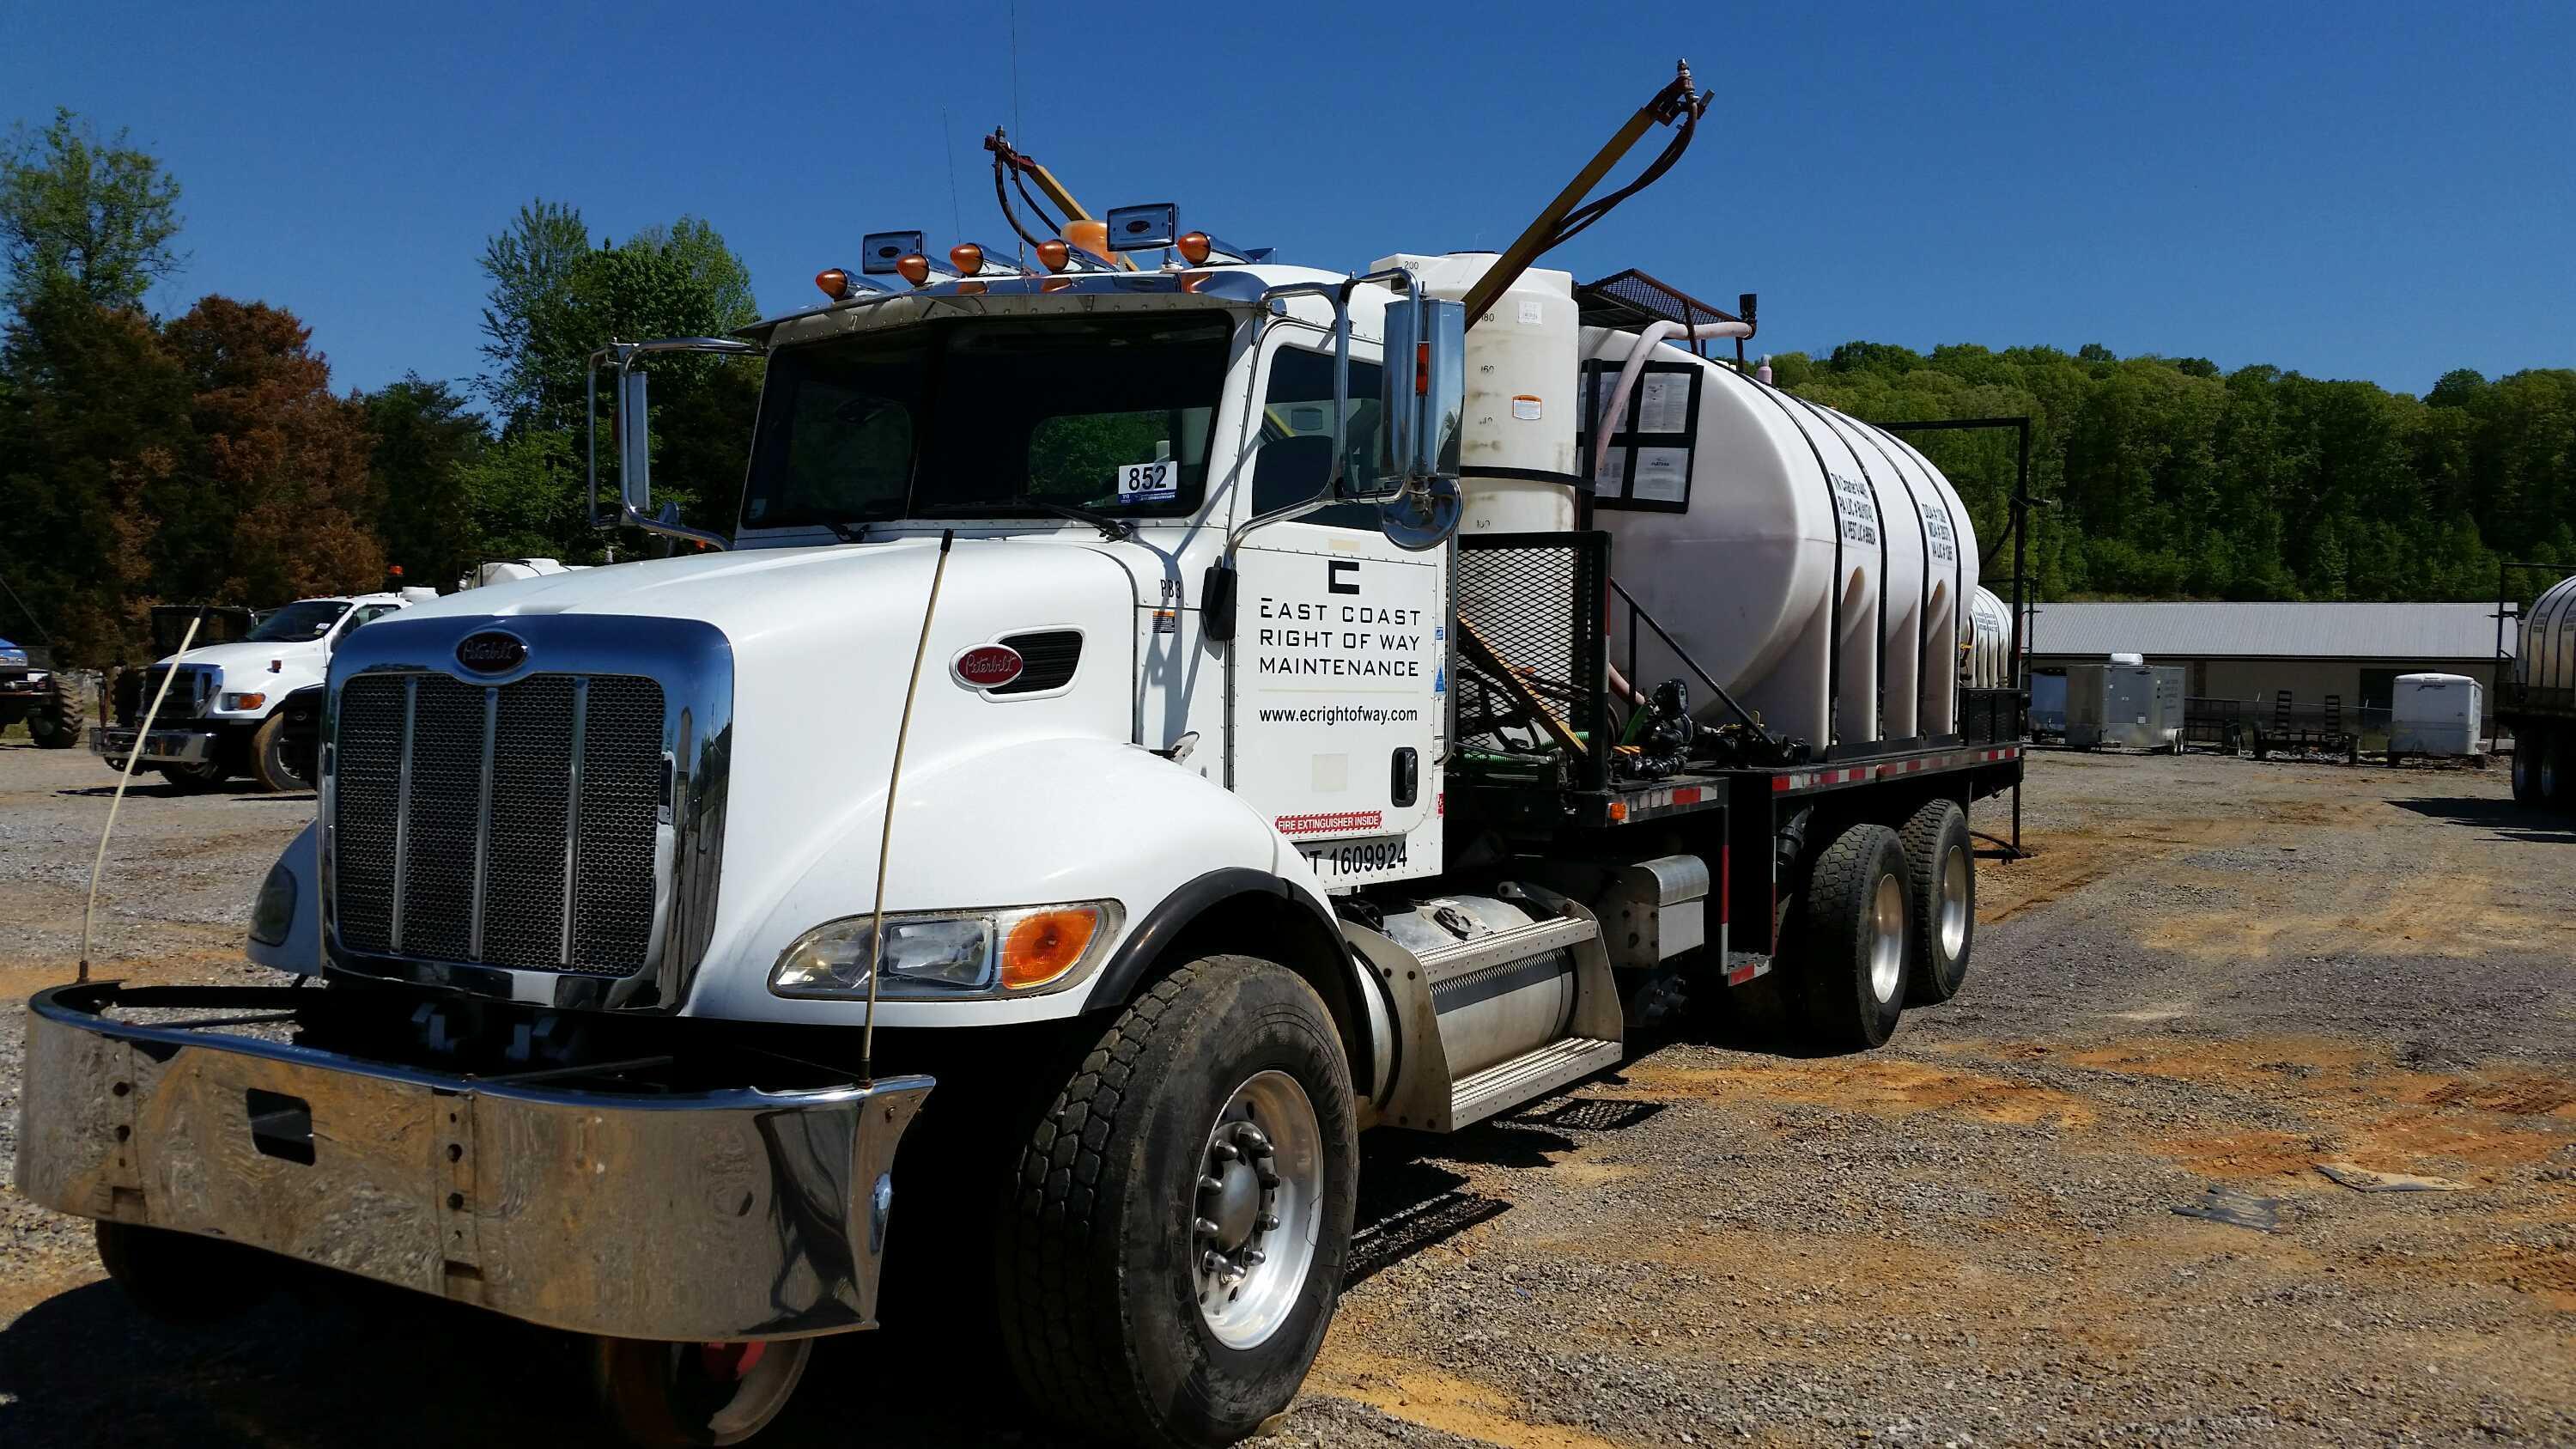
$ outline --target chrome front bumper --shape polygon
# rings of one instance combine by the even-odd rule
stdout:
[[[155,729],[145,738],[138,758],[141,764],[203,765],[213,758],[219,740],[212,729]],[[127,755],[135,750],[136,729],[94,726],[89,733],[89,749],[120,770],[125,767]]]
[[[248,1014],[290,1013],[324,993],[283,988],[124,988],[113,982],[51,988],[30,1000],[17,1188],[32,1201],[69,1213],[216,1237],[565,1330],[636,1338],[699,1341],[806,1336],[873,1326],[897,1143],[933,1084],[920,1076],[798,1090],[739,1089],[668,1094],[550,1087],[537,1081],[454,1076],[234,1034]],[[183,1019],[146,1025],[104,1013],[151,1010]]]

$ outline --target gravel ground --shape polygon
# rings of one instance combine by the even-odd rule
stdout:
[[[1912,1014],[1885,1051],[1814,1060],[1722,1045],[1667,1044],[1575,1096],[1450,1139],[1372,1139],[1364,1175],[1364,1264],[1309,1385],[1271,1442],[1289,1446],[1506,1444],[1556,1449],[1721,1443],[2576,1444],[2576,872],[2576,834],[2515,813],[2501,772],[2045,753],[2034,760],[2024,825],[2032,859],[1983,863],[1975,972],[1956,1003]],[[201,1336],[148,1326],[100,1278],[86,1230],[0,1191],[0,1443],[20,1445],[584,1444],[565,1344],[392,1293],[281,1302]],[[310,796],[169,796],[156,784],[128,797],[92,952],[102,970],[158,980],[252,980],[236,948],[252,888],[310,810]],[[25,993],[69,974],[108,775],[93,759],[0,744],[0,1158],[11,1141]],[[869,1440],[893,1446],[1041,1442],[981,1408],[990,1371],[896,1336],[830,1344],[792,1420],[763,1443],[849,1443],[860,1403]],[[2326,1178],[2320,1164],[2442,1177],[2457,1190],[2363,1194]],[[2269,1232],[2178,1213],[2211,1204],[2271,1217]]]

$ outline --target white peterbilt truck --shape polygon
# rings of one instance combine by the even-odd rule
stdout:
[[[1036,1410],[1125,1443],[1228,1444],[1286,1406],[1325,1334],[1350,1240],[1362,1129],[1455,1132],[1611,1067],[1641,1024],[1749,989],[1775,992],[1816,1041],[1862,1049],[1961,984],[1974,926],[1967,803],[2019,779],[2019,711],[1956,664],[1978,559],[1966,512],[1937,469],[1889,433],[1787,396],[1684,345],[1752,330],[1635,272],[1588,286],[1528,265],[1635,134],[1699,115],[1685,72],[1506,255],[1392,256],[1360,278],[1254,260],[1150,207],[1110,213],[1098,256],[1052,238],[1026,273],[963,244],[934,270],[916,233],[870,236],[863,273],[824,272],[827,305],[720,338],[611,346],[621,519],[727,549],[532,579],[423,604],[345,640],[329,665],[318,816],[261,888],[251,952],[308,988],[56,987],[33,1002],[19,1181],[33,1200],[94,1218],[110,1272],[146,1305],[183,1313],[256,1288],[284,1257],[594,1336],[598,1387],[623,1432],[645,1443],[736,1443],[776,1414],[825,1334],[904,1323],[967,1304]],[[765,387],[737,530],[716,540],[650,511],[644,368],[676,349],[763,354]]]
[[[129,755],[137,768],[152,768],[181,791],[208,791],[232,776],[247,775],[266,791],[311,789],[294,736],[298,722],[289,700],[324,680],[332,655],[359,626],[439,596],[433,588],[411,587],[382,593],[304,598],[267,612],[236,642],[200,645],[130,674],[115,707],[117,718],[89,730],[89,749],[116,770],[127,769]],[[164,674],[172,676],[147,735],[142,730],[145,703],[160,692]]]

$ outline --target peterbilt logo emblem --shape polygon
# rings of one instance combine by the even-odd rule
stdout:
[[[479,673],[496,674],[514,669],[526,660],[528,653],[526,643],[514,636],[494,630],[469,635],[456,646],[455,655],[461,666]]]
[[[1008,684],[1019,677],[1024,667],[1022,656],[1007,645],[991,644],[968,649],[955,658],[952,669],[958,679],[972,688],[989,689]]]

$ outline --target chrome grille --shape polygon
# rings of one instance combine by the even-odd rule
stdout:
[[[664,743],[664,695],[659,682],[638,676],[543,674],[492,687],[433,673],[381,672],[350,678],[340,691],[334,773],[333,878],[337,936],[346,950],[414,959],[622,977],[644,970],[652,941],[657,890],[656,855],[669,789]]]

